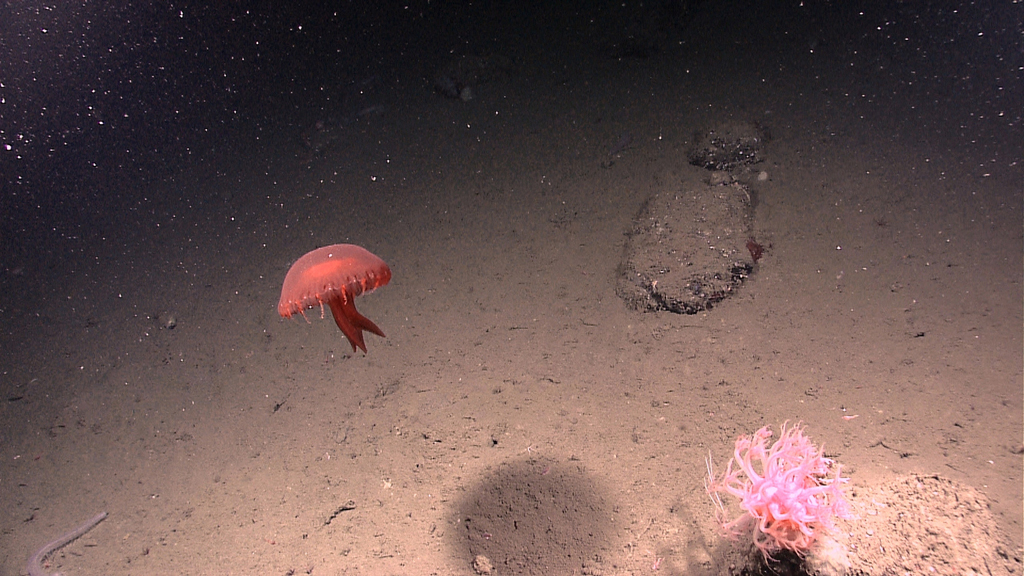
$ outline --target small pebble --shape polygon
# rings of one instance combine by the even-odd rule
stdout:
[[[769,177],[768,173],[765,171],[760,171],[757,177],[757,180],[761,182],[767,181]]]
[[[717,171],[711,173],[709,180],[710,185],[715,186],[729,184],[733,181],[733,177],[729,173],[722,171]]]
[[[472,567],[477,574],[486,575],[492,574],[493,570],[493,567],[489,559],[483,555],[477,555],[472,562]]]

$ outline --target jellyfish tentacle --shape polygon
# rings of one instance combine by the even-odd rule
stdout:
[[[328,302],[337,325],[352,345],[353,352],[359,349],[366,353],[367,349],[364,342],[363,331],[368,331],[385,338],[383,331],[373,322],[358,312],[355,307],[353,298],[343,296],[332,298]]]
[[[337,325],[351,344],[353,352],[360,348],[365,354],[367,352],[361,328],[354,324],[346,312],[344,303],[341,297],[331,298],[328,302]]]
[[[342,307],[350,321],[355,325],[363,330],[371,332],[382,337],[386,337],[382,330],[372,321],[361,314],[355,309],[354,300],[350,298]]]

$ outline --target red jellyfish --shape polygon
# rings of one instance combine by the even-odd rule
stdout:
[[[375,324],[356,310],[354,301],[355,297],[388,284],[391,278],[391,270],[383,260],[360,246],[348,244],[336,244],[314,250],[299,258],[288,271],[284,281],[278,311],[282,317],[289,318],[296,314],[302,314],[305,318],[305,310],[319,306],[323,317],[323,305],[328,305],[338,326],[352,345],[353,352],[358,348],[367,353],[363,335],[364,330],[385,337],[381,329]]]

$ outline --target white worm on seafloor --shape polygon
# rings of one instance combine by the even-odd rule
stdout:
[[[72,542],[83,535],[94,527],[107,517],[107,512],[101,512],[88,521],[76,528],[62,535],[40,548],[30,559],[27,566],[27,570],[30,576],[60,576],[57,574],[50,575],[42,568],[42,562],[48,555]]]

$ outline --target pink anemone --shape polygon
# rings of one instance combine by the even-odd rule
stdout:
[[[846,479],[841,478],[839,465],[824,457],[803,433],[799,424],[789,428],[784,423],[777,441],[769,448],[767,443],[772,434],[768,426],[759,429],[752,437],[742,436],[736,440],[733,458],[728,463],[725,473],[719,478],[715,478],[709,455],[706,488],[719,509],[719,518],[726,533],[735,538],[745,531],[752,531],[753,543],[768,560],[773,552],[785,549],[803,555],[815,541],[820,531],[832,529],[832,516],[849,518],[848,506],[840,487]],[[727,520],[725,508],[720,497],[721,492],[736,497],[743,512],[732,520]]]

